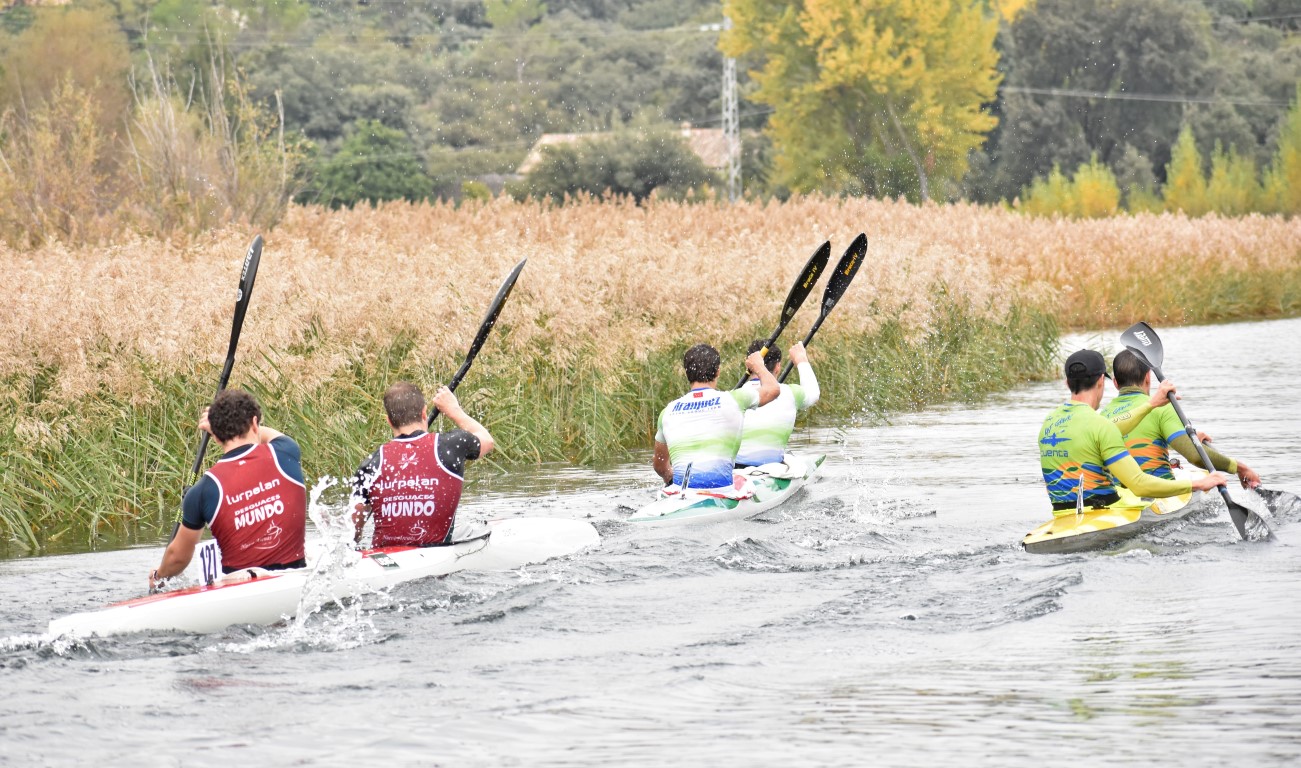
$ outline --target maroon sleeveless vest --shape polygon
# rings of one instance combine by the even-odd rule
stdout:
[[[244,454],[218,461],[206,474],[216,482],[221,497],[209,526],[222,552],[222,567],[226,570],[290,563],[305,558],[304,545],[307,500],[304,486],[281,471],[270,445],[258,444]]]
[[[447,543],[462,490],[463,479],[445,468],[437,457],[437,434],[426,433],[415,438],[395,439],[381,447],[379,472],[370,488],[369,495],[374,521],[373,547],[436,545]]]

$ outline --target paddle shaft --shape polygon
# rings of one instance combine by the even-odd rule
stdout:
[[[805,347],[809,346],[822,323],[830,312],[820,313],[814,324],[802,342]],[[781,383],[788,377],[793,367],[792,362],[788,359],[778,378],[778,382]]]
[[[226,388],[232,373],[243,323],[250,301],[259,265],[263,242],[262,235],[257,235],[250,245],[242,266],[226,359],[219,380],[216,391],[218,394]],[[197,483],[211,437],[209,432],[202,430],[191,472]],[[179,519],[174,525],[171,537],[173,540],[179,530],[180,524]],[[182,498],[193,484],[182,489]]]
[[[1180,405],[1174,393],[1170,392],[1167,397],[1176,414],[1183,425],[1185,431],[1195,447],[1205,469],[1209,472],[1215,471],[1214,466],[1204,448],[1196,430],[1193,426]],[[1232,500],[1225,486],[1216,486],[1230,512],[1231,518],[1238,530],[1242,539],[1246,540],[1248,536],[1246,529],[1247,511]],[[1158,366],[1154,365],[1149,361],[1153,372],[1159,381],[1164,381],[1165,377]]]
[[[514,267],[497,292],[477,332],[464,361],[447,386],[453,393],[468,372],[477,355],[482,348],[502,309],[527,261],[523,259]],[[436,406],[430,411],[427,421],[427,427],[431,427],[440,412]]]

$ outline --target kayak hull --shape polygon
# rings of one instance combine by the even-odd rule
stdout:
[[[254,570],[232,574],[216,584],[154,594],[50,621],[49,634],[77,637],[155,630],[212,633],[234,624],[271,624],[296,615],[306,587],[321,585],[320,601],[341,600],[410,581],[465,570],[508,570],[599,546],[599,536],[592,524],[577,520],[522,518],[488,522],[491,535],[444,547],[393,547],[362,551],[359,560],[346,566],[339,577],[322,576],[309,585],[315,567],[277,571]]]
[[[1142,533],[1164,523],[1182,518],[1201,508],[1202,492],[1187,493],[1172,497],[1157,499],[1140,498],[1121,487],[1121,501],[1109,507],[1097,509],[1087,509],[1080,516],[1070,511],[1039,526],[1025,536],[1022,542],[1024,550],[1033,554],[1065,554],[1099,549]]]
[[[784,463],[736,470],[736,475],[747,479],[753,494],[745,498],[728,498],[705,491],[696,491],[689,488],[685,493],[659,491],[656,501],[632,513],[627,522],[641,525],[664,526],[705,523],[748,518],[775,508],[791,497],[812,479],[825,459],[825,455],[809,456],[786,454]]]

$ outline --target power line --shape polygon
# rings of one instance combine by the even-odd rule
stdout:
[[[1001,91],[1005,93],[1018,93],[1073,98],[1174,103],[1215,104],[1225,104],[1247,106],[1289,106],[1291,102],[1260,99],[1236,99],[1217,96],[1194,96],[1124,92],[1105,92],[1063,88],[1044,88],[1013,86],[1002,86]]]

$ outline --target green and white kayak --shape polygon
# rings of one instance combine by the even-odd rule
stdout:
[[[809,456],[786,454],[783,462],[735,470],[733,488],[698,490],[688,487],[685,492],[675,485],[660,490],[655,501],[633,513],[628,522],[644,525],[670,525],[711,522],[747,518],[772,509],[783,503],[809,482],[825,459],[825,455]]]
[[[1023,549],[1032,554],[1064,554],[1098,549],[1142,533],[1166,522],[1182,518],[1201,508],[1205,496],[1200,492],[1185,493],[1177,496],[1157,499],[1138,497],[1122,486],[1119,490],[1120,500],[1109,507],[1084,510],[1082,514],[1068,511],[1037,527],[1023,538]],[[1177,471],[1186,476],[1192,473]]]

